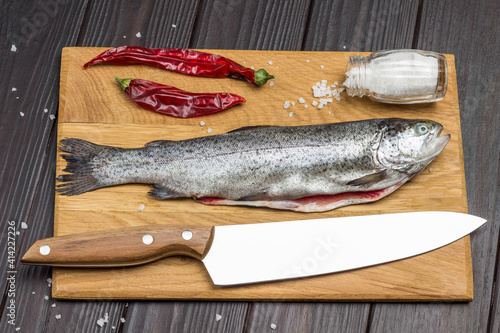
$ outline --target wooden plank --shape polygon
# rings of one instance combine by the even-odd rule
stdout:
[[[347,98],[332,106],[332,113],[326,110],[304,109],[302,105],[286,110],[281,107],[282,101],[301,95],[312,101],[310,86],[321,78],[328,77],[341,82],[348,53],[241,51],[222,51],[224,55],[243,63],[253,64],[257,67],[269,67],[268,61],[272,61],[277,78],[275,86],[256,88],[243,82],[188,77],[143,66],[96,66],[82,71],[81,64],[104,50],[93,48],[65,48],[62,68],[59,137],[77,137],[103,144],[136,147],[157,139],[182,139],[206,134],[206,127],[214,128],[212,134],[247,125],[319,123],[381,117],[405,116],[410,118],[429,117],[442,123],[452,138],[445,151],[423,173],[385,200],[368,205],[352,206],[321,214],[304,214],[246,207],[207,207],[189,200],[156,201],[145,196],[147,185],[128,185],[103,189],[73,197],[56,196],[55,235],[59,235],[137,225],[190,223],[196,225],[230,224],[355,215],[362,215],[415,210],[437,210],[466,211],[466,204],[453,56],[449,56],[450,80],[447,98],[439,103],[417,107],[419,112],[407,107],[390,107],[364,99]],[[126,299],[136,298],[153,299],[273,299],[356,300],[393,299],[404,300],[441,299],[468,300],[472,296],[468,237],[449,246],[422,256],[395,263],[350,272],[307,279],[233,288],[219,288],[214,286],[200,262],[184,258],[169,258],[160,262],[140,267],[114,270],[93,270],[55,269],[53,297],[79,299],[93,298]],[[171,118],[140,109],[123,95],[112,79],[114,73],[122,77],[144,77],[159,82],[167,82],[182,89],[194,91],[229,91],[245,96],[248,102],[244,106],[204,118],[184,119]],[[59,157],[57,169],[60,173],[66,164]],[[320,65],[327,59],[331,62],[321,73]],[[303,82],[292,84],[298,72]],[[145,211],[136,211],[141,204],[145,205]],[[199,126],[200,119],[206,122],[206,126]],[[291,74],[287,68],[294,68],[295,74]],[[456,184],[453,188],[448,187],[449,182]],[[295,116],[288,117],[292,109]],[[333,291],[331,285],[340,286]]]
[[[499,29],[489,29],[497,19],[500,6],[499,1],[457,1],[452,4],[444,2],[434,3],[423,1],[421,20],[417,44],[418,48],[452,53],[456,54],[456,64],[461,121],[469,213],[481,216],[487,219],[488,223],[471,237],[474,283],[474,301],[466,306],[455,304],[422,304],[415,306],[377,304],[373,312],[373,332],[498,332],[500,327],[500,300],[498,290],[498,245],[500,225],[500,207],[499,203],[500,187],[499,159],[500,153],[500,116],[498,109],[500,98],[496,91],[500,88],[498,59],[489,56],[498,51]]]

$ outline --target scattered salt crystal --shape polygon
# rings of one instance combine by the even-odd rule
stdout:
[[[299,103],[303,104],[304,102],[305,104],[305,99],[301,97],[298,99]]]
[[[18,96],[16,96],[16,99],[20,99],[20,97]]]
[[[205,122],[204,121],[200,121],[200,126],[204,126],[205,124]]]
[[[56,306],[56,303],[54,303],[50,306],[53,308],[57,307]]]
[[[143,204],[141,204],[138,209],[138,211],[143,211],[145,209],[145,205]]]
[[[125,323],[126,322],[125,318],[120,318],[121,323]]]
[[[217,322],[221,320],[222,318],[223,317],[219,314],[216,314],[216,320]]]
[[[338,81],[335,81],[334,84],[336,87],[338,85]]]
[[[28,227],[28,226],[25,222],[21,222],[21,229],[27,229]]]
[[[346,49],[346,45],[345,46],[344,44],[343,49]]]
[[[429,168],[428,172],[429,171],[430,174],[433,170],[433,168]]]
[[[22,112],[20,112],[20,116],[23,117],[24,117],[25,114]]]
[[[272,86],[270,87],[274,86],[275,82],[273,81],[272,80],[269,84],[269,86]]]
[[[44,297],[45,300],[48,300],[49,298],[48,294],[47,296],[46,294]]]
[[[35,294],[35,291],[33,291],[32,294]]]
[[[104,319],[103,318],[99,318],[97,321],[97,325],[101,327],[103,327],[104,323]]]
[[[13,87],[12,90],[13,92],[18,90],[16,89],[18,88]]]
[[[341,93],[346,89],[343,87],[339,88],[338,88],[337,92],[338,90],[338,93]]]
[[[320,103],[317,108],[319,110],[321,110],[324,106],[324,104],[322,103]]]
[[[20,235],[20,231],[16,231],[16,235]]]
[[[126,38],[125,34],[123,37],[124,38]]]
[[[293,112],[289,112],[289,117],[293,117]]]
[[[284,109],[288,109],[290,106],[290,102],[289,101],[285,101],[283,105],[283,106]]]
[[[273,65],[273,62],[272,61],[268,61],[269,66],[270,65]]]
[[[207,130],[207,133],[211,133],[212,131],[213,130],[209,127]]]
[[[274,330],[277,328],[277,325],[273,323],[270,325],[270,327],[273,331]]]
[[[14,329],[16,330],[14,331],[19,331],[20,329],[20,327],[18,327]]]
[[[311,62],[309,61],[311,60],[306,60],[307,63]]]
[[[48,111],[47,107],[46,109],[45,107],[43,111],[45,112],[43,113],[45,113],[49,112]]]
[[[141,34],[139,31],[136,35],[136,37],[141,38]]]
[[[317,101],[313,101],[311,104],[316,107],[318,104],[318,102]]]
[[[254,66],[249,67],[252,69],[255,69]]]
[[[295,104],[295,102],[293,101],[291,103],[293,107]]]
[[[308,105],[306,104],[305,103],[304,108],[308,108]]]
[[[50,113],[49,118],[50,120],[54,120],[55,119],[55,115],[51,114]]]
[[[325,66],[324,65],[320,65],[320,67],[322,70]]]
[[[112,326],[112,329],[115,330],[117,328],[114,326]]]
[[[107,313],[105,313],[104,320],[103,318],[104,323],[108,323],[109,321],[109,314]]]
[[[61,317],[61,314],[58,314],[56,315],[55,316],[56,319],[61,319],[62,315]]]
[[[176,24],[172,24],[172,28],[176,28],[177,27]]]
[[[14,44],[12,45],[10,50],[13,52],[16,52],[17,50],[17,48]]]

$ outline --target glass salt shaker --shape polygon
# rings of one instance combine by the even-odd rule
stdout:
[[[366,96],[380,102],[396,104],[407,104],[432,102],[442,100],[446,93],[447,87],[447,61],[443,54],[429,51],[404,49],[396,50],[377,51],[366,57],[362,55],[349,57],[344,85],[349,96]]]

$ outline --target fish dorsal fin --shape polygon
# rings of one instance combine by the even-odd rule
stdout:
[[[364,176],[360,178],[351,181],[347,183],[347,185],[356,186],[362,186],[367,185],[369,186],[377,183],[387,178],[387,170],[384,170],[379,172]]]
[[[281,126],[265,125],[258,125],[254,126],[247,126],[235,129],[227,132],[227,133],[231,133],[244,131],[253,130],[264,128],[280,127]]]
[[[176,141],[170,140],[154,140],[156,141],[152,141],[145,144],[146,147],[155,147],[170,144]]]

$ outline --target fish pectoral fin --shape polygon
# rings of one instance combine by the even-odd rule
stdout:
[[[156,188],[148,192],[148,195],[153,198],[162,200],[163,199],[169,199],[185,197],[185,195],[183,195],[177,192],[167,188],[163,187],[160,186],[162,185],[153,184],[155,185],[151,185]]]
[[[262,192],[264,193],[259,193],[246,196],[240,198],[235,201],[255,201],[270,200],[270,197],[268,193],[266,192]]]
[[[362,177],[351,181],[347,183],[347,185],[354,186],[372,185],[377,183],[387,178],[388,174],[386,169],[382,171],[368,175]]]
[[[170,144],[176,141],[170,140],[154,140],[156,141],[152,141],[145,144],[146,147],[155,147]]]

